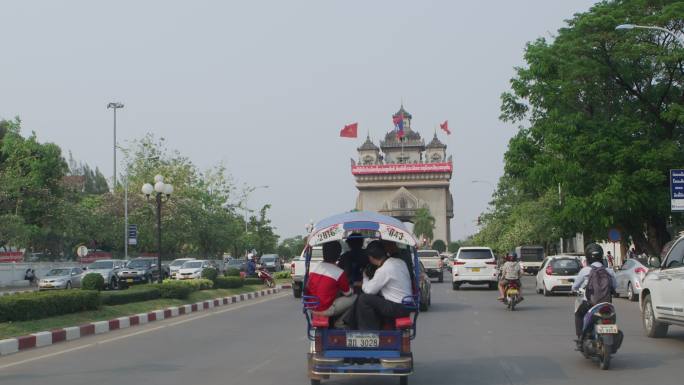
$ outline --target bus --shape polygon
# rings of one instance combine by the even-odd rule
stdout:
[[[540,246],[517,246],[516,249],[516,253],[523,268],[525,272],[533,275],[538,272],[544,260],[545,256],[545,251],[544,247]]]

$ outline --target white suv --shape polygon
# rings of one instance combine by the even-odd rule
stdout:
[[[452,270],[452,280],[453,290],[458,290],[463,283],[478,284],[488,284],[490,289],[496,289],[498,280],[498,272],[496,259],[491,248],[485,247],[460,247],[454,259]]]
[[[651,268],[644,278],[642,284],[642,291],[639,297],[644,329],[648,337],[657,338],[664,337],[667,333],[669,325],[675,325],[684,326],[684,237],[680,237],[671,247],[664,260],[652,256],[650,260]]]

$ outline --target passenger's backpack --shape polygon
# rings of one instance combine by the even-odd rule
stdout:
[[[591,306],[605,302],[611,302],[612,284],[612,280],[611,276],[607,271],[605,267],[593,267],[592,265],[590,275],[589,273],[586,289],[586,297]]]

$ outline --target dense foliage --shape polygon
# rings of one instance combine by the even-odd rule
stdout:
[[[81,279],[81,285],[82,289],[89,290],[95,290],[100,291],[104,289],[105,285],[104,279],[101,274],[95,273],[88,273]]]
[[[15,321],[22,321],[40,319],[65,314],[88,310],[96,310],[100,305],[100,301],[99,292],[91,290],[62,290],[64,291],[46,292],[34,292],[0,296],[0,322]]]
[[[586,239],[605,239],[609,228],[618,228],[641,249],[655,253],[670,237],[667,226],[670,214],[668,170],[684,166],[682,143],[684,132],[684,47],[678,46],[671,35],[647,30],[616,31],[615,26],[625,23],[661,26],[681,34],[684,27],[684,3],[679,1],[618,0],[601,2],[585,13],[575,15],[551,42],[541,39],[528,44],[525,53],[526,65],[516,69],[517,74],[511,81],[511,91],[502,96],[502,120],[522,124],[519,132],[511,140],[505,156],[505,172],[499,183],[490,211],[483,216],[483,228],[475,237],[474,242],[488,244],[502,251],[524,244],[550,244],[560,237],[583,231]]]

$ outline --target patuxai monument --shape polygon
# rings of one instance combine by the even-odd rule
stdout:
[[[385,134],[384,138],[377,146],[368,135],[364,143],[358,149],[358,160],[352,160],[351,171],[355,178],[356,186],[359,192],[356,202],[356,209],[374,211],[394,217],[405,222],[412,222],[417,208],[426,207],[435,219],[434,240],[442,240],[446,243],[450,242],[450,221],[453,217],[453,200],[450,190],[450,183],[453,168],[451,156],[446,155],[447,146],[439,140],[436,133],[427,145],[419,133],[411,127],[412,115],[402,107],[393,116],[395,128]],[[396,127],[401,127],[401,132]]]

